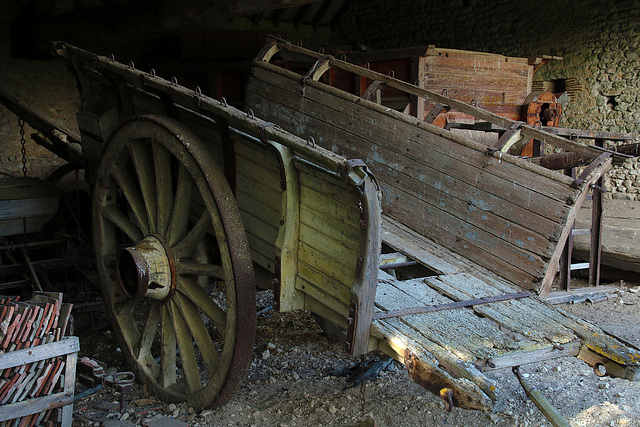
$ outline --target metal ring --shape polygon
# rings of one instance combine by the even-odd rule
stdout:
[[[448,91],[446,88],[442,90],[441,95],[449,97],[448,96]]]
[[[536,124],[538,126],[537,129],[541,129],[542,125],[541,121],[537,120],[539,121],[537,121],[533,124],[533,128],[536,128]]]
[[[299,40],[297,44],[298,47],[302,47],[303,46],[302,44],[302,40]]]
[[[368,69],[370,69],[370,64],[369,62],[365,62],[364,67]]]
[[[171,84],[172,84],[176,86],[178,85],[178,83],[177,76],[176,78],[175,76],[171,78]]]
[[[228,105],[225,97],[221,97],[220,99],[220,103],[225,107],[229,106]]]
[[[150,72],[149,74],[153,77],[157,77],[156,74],[156,72],[154,68],[151,68]]]
[[[393,78],[395,78],[395,74],[394,70],[390,70],[388,73],[388,77],[389,76]]]
[[[321,47],[318,52],[323,55],[324,55],[325,51],[324,47]]]
[[[570,134],[569,139],[573,141],[576,141],[578,139],[578,135],[574,132]]]
[[[474,106],[476,106],[477,107],[478,105],[478,101],[476,99],[472,99],[469,104],[469,105]]]
[[[346,61],[347,59],[347,58],[346,54],[343,54],[340,59],[343,61]]]
[[[604,364],[599,362],[594,365],[594,372],[598,377],[602,377],[606,376],[607,372],[607,370]]]
[[[133,61],[129,61],[128,67],[135,70],[135,65]]]
[[[196,96],[200,97],[202,96],[202,92],[200,87],[198,86],[196,86],[195,90]]]
[[[310,146],[314,147],[316,146],[315,141],[315,139],[311,136],[309,136],[307,140],[307,145],[312,145]]]
[[[416,81],[414,83],[415,86],[419,86],[420,84],[420,79],[416,79]]]
[[[115,57],[113,53],[110,54],[108,59],[113,62],[115,62]]]
[[[251,119],[255,119],[255,116],[253,111],[250,107],[247,113],[247,117]]]

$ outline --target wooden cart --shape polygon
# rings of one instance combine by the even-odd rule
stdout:
[[[640,352],[590,324],[560,312],[539,299],[549,291],[569,227],[590,188],[611,165],[611,154],[525,126],[515,129],[492,148],[318,82],[324,72],[334,66],[509,128],[510,120],[374,72],[276,40],[255,60],[244,112],[171,81],[63,43],[55,43],[57,53],[68,60],[78,79],[82,105],[77,117],[82,135],[68,139],[80,141],[85,168],[93,187],[94,247],[106,306],[122,349],[136,374],[161,400],[186,401],[197,409],[224,404],[237,389],[251,361],[255,329],[255,277],[272,277],[279,311],[302,309],[313,311],[327,330],[346,330],[346,348],[355,355],[379,348],[405,364],[413,380],[459,407],[495,411],[504,401],[499,385],[484,375],[488,371],[561,356],[578,356],[597,368],[595,372],[637,380]],[[518,131],[591,160],[577,181],[505,153]],[[313,59],[314,65],[304,77],[269,63],[283,51]]]

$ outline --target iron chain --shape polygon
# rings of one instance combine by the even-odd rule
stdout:
[[[26,165],[27,161],[26,156],[26,141],[24,136],[25,134],[24,126],[25,124],[24,120],[22,118],[18,118],[18,123],[20,127],[21,146],[22,162],[22,168],[23,176],[26,177],[27,175],[27,169]]]

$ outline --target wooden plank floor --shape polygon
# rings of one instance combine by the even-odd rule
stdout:
[[[392,347],[398,359],[402,359],[403,343],[417,343],[426,354],[455,377],[469,379],[487,394],[493,390],[483,372],[560,357],[577,356],[592,364],[606,365],[611,375],[636,380],[640,379],[640,351],[621,342],[595,326],[558,310],[533,294],[526,297],[472,306],[373,320],[372,335]],[[376,313],[442,304],[521,292],[520,288],[470,262],[457,254],[451,253],[389,218],[384,217],[383,241],[387,247],[427,267],[432,273],[418,277],[395,275],[393,270],[380,270],[376,301]]]

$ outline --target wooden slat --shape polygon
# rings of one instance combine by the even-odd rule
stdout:
[[[297,282],[297,288],[328,307],[330,307],[338,314],[346,319],[348,316],[349,310],[348,306],[343,301],[332,296],[325,292],[322,288],[315,284],[306,280],[299,276]]]
[[[356,261],[359,253],[356,249],[346,247],[341,243],[311,228],[304,224],[301,224],[300,229],[300,242],[305,244],[323,253],[328,258],[343,263],[351,263]]]
[[[563,344],[575,339],[575,334],[561,324],[549,318],[534,316],[522,316],[523,310],[523,305],[513,301],[474,306],[473,310],[492,320],[503,327],[515,333],[523,335],[532,340],[557,344]],[[445,275],[427,278],[424,283],[452,298],[460,300],[471,298],[480,298],[500,294],[505,291],[498,289],[470,274],[464,273],[455,275]]]
[[[323,292],[340,301],[347,305],[350,297],[350,289],[342,283],[334,278],[320,271],[315,269],[303,262],[298,262],[298,276],[307,282],[314,284],[314,285],[322,288]],[[297,288],[305,291],[305,285],[301,285]]]
[[[301,241],[299,248],[299,260],[335,279],[342,283],[345,287],[350,288],[355,272],[356,264],[356,260],[352,258],[344,259],[335,259],[329,256],[325,253],[324,248],[317,249]]]
[[[360,230],[354,224],[350,224],[335,220],[331,217],[323,215],[323,214],[313,210],[305,205],[301,205],[300,210],[300,219],[301,223],[306,225],[347,247],[357,251],[359,247]]]
[[[263,186],[253,179],[243,174],[236,174],[237,184],[237,192],[241,192],[249,196],[264,205],[276,210],[280,210],[281,206],[281,190],[274,190],[268,187]]]
[[[503,352],[520,348],[520,344],[494,328],[491,328],[467,308],[448,311],[402,316],[401,321],[415,329],[415,337],[423,336],[456,354],[462,359],[471,362],[480,359],[490,358]],[[376,306],[384,310],[398,310],[415,306],[418,301],[429,306],[452,301],[429,288],[419,279],[398,283],[390,280],[384,280],[379,282],[376,298]]]
[[[278,75],[277,70],[258,63],[248,87],[247,99],[251,106],[254,100],[250,97],[254,94],[269,100],[261,114],[271,116],[267,108],[274,102],[287,106],[299,105],[302,100],[313,108],[304,111],[311,111],[318,120],[346,130],[351,135],[359,135],[365,137],[365,142],[375,138],[380,146],[393,150],[406,157],[411,157],[421,162],[438,161],[431,156],[440,154],[451,157],[456,161],[465,163],[475,168],[485,164],[497,164],[504,163],[501,168],[490,169],[485,172],[502,178],[513,183],[514,179],[524,174],[530,178],[541,175],[552,180],[543,183],[537,180],[524,179],[517,184],[549,197],[564,201],[572,192],[566,188],[572,182],[556,172],[551,172],[542,168],[528,168],[528,162],[505,155],[501,163],[498,159],[486,158],[486,146],[454,135],[450,132],[431,126],[425,125],[420,121],[411,122],[409,116],[399,116],[385,110],[379,111],[358,98],[351,100],[346,93],[343,98],[332,92],[330,87],[324,85],[321,89],[312,83],[305,86],[305,97],[301,98],[296,91],[300,87],[298,81],[293,82],[290,76]],[[312,136],[325,137],[338,146],[349,143],[348,138],[340,138],[345,134],[332,132],[329,126],[326,132]],[[430,148],[426,158],[416,158],[416,149],[421,146]],[[309,125],[309,120],[297,115],[298,122],[295,126]],[[294,116],[290,114],[283,116],[291,120]],[[455,152],[450,151],[455,147]]]

